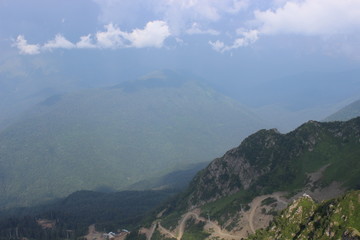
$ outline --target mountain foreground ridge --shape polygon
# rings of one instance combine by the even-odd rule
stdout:
[[[294,199],[298,199],[304,192],[316,201],[322,201],[338,197],[348,190],[359,189],[360,177],[360,117],[345,122],[322,122],[310,121],[302,125],[290,133],[282,134],[275,129],[267,130],[261,130],[245,139],[240,146],[229,151],[222,157],[211,162],[208,167],[197,174],[186,191],[163,208],[161,217],[156,220],[156,224],[155,239],[210,239],[214,238],[235,239],[245,239],[259,228],[266,228],[278,211],[285,208]],[[334,239],[338,236],[345,233],[339,230],[328,238],[323,234],[326,239]],[[323,208],[315,204],[311,210]],[[280,237],[274,239],[294,239],[292,238]],[[360,204],[360,199],[356,197],[356,204]],[[300,224],[302,229],[307,227]],[[354,225],[348,225],[352,227],[358,228]]]
[[[192,189],[189,201],[195,205],[213,201],[221,197],[227,196],[242,190],[247,190],[263,194],[279,191],[294,191],[302,189],[309,181],[309,174],[317,171],[324,167],[321,178],[315,183],[315,187],[325,186],[334,181],[341,182],[344,187],[358,187],[360,166],[359,159],[360,151],[360,117],[344,122],[323,122],[309,121],[290,133],[282,134],[275,129],[261,130],[245,139],[240,146],[229,151],[222,157],[214,160],[209,166],[195,177],[191,185]],[[343,172],[347,173],[345,177]]]

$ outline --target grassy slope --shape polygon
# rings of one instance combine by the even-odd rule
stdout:
[[[340,239],[346,231],[358,231],[360,228],[360,191],[353,191],[340,198],[334,199],[317,204],[310,199],[306,198],[301,198],[293,203],[278,216],[266,230],[260,230],[254,235],[249,238],[258,240],[267,239],[336,239]]]

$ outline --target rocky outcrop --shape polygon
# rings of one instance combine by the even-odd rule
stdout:
[[[295,240],[316,239],[331,239],[355,240],[360,239],[360,235],[358,230],[360,219],[360,191],[353,191],[348,193],[344,196],[317,204],[309,197],[302,197],[291,204],[279,216],[275,218],[271,225],[265,230],[260,230],[254,235],[249,237],[251,239],[261,240],[270,239],[291,239]]]

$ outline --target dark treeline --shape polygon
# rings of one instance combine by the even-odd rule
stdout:
[[[40,240],[63,239],[76,239],[83,232],[75,227],[74,230],[68,230],[71,228],[64,222],[56,221],[56,227],[52,228],[42,228],[37,222],[38,218],[31,216],[27,216],[16,218],[16,217],[4,219],[0,220],[0,240],[15,240],[27,238],[28,239]]]
[[[66,198],[56,201],[53,203],[30,208],[21,208],[4,211],[0,213],[0,240],[6,239],[15,240],[24,238],[38,240],[65,239],[78,239],[87,234],[89,225],[96,224],[96,230],[105,232],[116,231],[126,228],[130,230],[137,227],[146,214],[176,192],[175,190],[164,190],[162,191],[128,191],[112,193],[104,193],[88,191],[82,191],[72,194]],[[38,222],[45,219],[49,221],[51,226],[41,226]]]

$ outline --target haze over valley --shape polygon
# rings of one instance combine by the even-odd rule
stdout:
[[[2,0],[0,6],[0,239],[48,240],[53,239],[178,239],[289,239],[360,239],[360,216],[348,212],[359,212],[360,166],[359,144],[360,90],[360,3],[356,0],[157,0],[79,0],[75,1],[45,0]],[[292,209],[305,212],[301,216]]]

